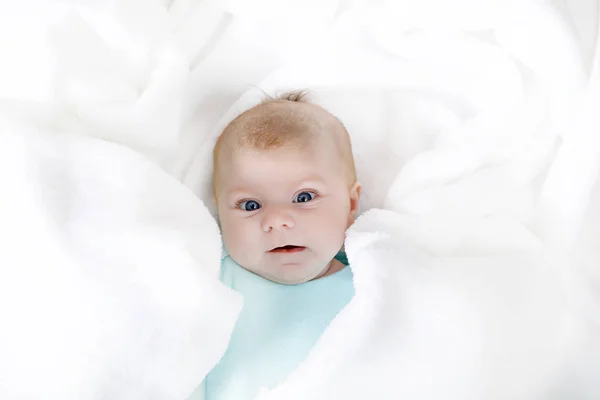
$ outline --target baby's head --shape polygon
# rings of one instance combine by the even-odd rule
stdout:
[[[336,268],[334,257],[343,246],[346,230],[354,221],[360,193],[360,185],[357,181],[349,136],[341,122],[323,108],[305,101],[303,93],[293,92],[264,102],[239,115],[224,129],[214,148],[213,191],[225,247],[233,260],[246,269],[271,281],[288,284],[303,283],[326,275]]]

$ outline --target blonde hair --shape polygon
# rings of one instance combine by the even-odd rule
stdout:
[[[267,96],[257,105],[247,110],[232,120],[224,129],[216,141],[213,151],[213,191],[215,193],[220,155],[226,147],[260,150],[266,150],[275,149],[290,145],[301,147],[308,145],[313,140],[324,132],[329,133],[335,141],[343,161],[347,165],[349,178],[352,182],[356,181],[356,171],[349,134],[341,121],[323,108],[308,101],[308,93],[305,89],[282,93],[275,97]],[[306,105],[307,110],[300,110],[295,107],[289,108],[290,103],[294,103]],[[314,110],[321,114],[316,116]]]

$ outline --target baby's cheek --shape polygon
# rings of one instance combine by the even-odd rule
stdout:
[[[252,249],[256,250],[258,244],[256,243],[261,233],[257,231],[251,222],[252,221],[245,220],[241,220],[243,221],[238,221],[232,229],[232,238],[235,242],[236,248],[242,253],[246,254],[252,251]]]
[[[239,237],[240,233],[238,228],[234,222],[230,220],[222,220],[222,228],[223,240],[227,249],[230,253],[238,251],[240,243]]]
[[[229,232],[229,238],[231,242],[235,247],[239,249],[239,248],[244,246],[244,240],[242,239],[244,234],[243,230],[243,226],[239,224],[234,224],[236,225],[231,226]]]
[[[344,241],[346,228],[346,216],[341,213],[339,209],[330,211],[329,218],[323,219],[328,222],[325,230],[327,233],[327,241],[329,245],[337,247],[342,245]]]

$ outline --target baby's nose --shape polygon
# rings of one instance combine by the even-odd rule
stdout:
[[[269,210],[265,210],[263,221],[262,222],[264,232],[269,232],[275,230],[285,229],[289,229],[294,227],[295,223],[294,219],[291,213],[284,207],[273,207]]]

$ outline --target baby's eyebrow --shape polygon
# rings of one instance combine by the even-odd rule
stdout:
[[[228,197],[237,197],[249,195],[250,191],[244,188],[235,188],[228,190],[223,194]]]
[[[309,177],[308,179],[304,179],[298,182],[297,186],[307,186],[324,185],[325,181],[319,177]]]
[[[250,197],[250,191],[243,187],[231,187],[233,188],[222,187],[217,196],[223,199],[228,202],[236,200],[242,197]]]
[[[290,190],[293,186],[294,190],[304,188],[310,188],[314,186],[320,187],[325,185],[325,181],[321,177],[317,176],[310,176],[303,179],[296,181],[290,181]],[[221,195],[228,199],[233,200],[242,197],[249,197],[256,196],[256,190],[250,190],[249,188],[240,186],[238,187],[233,187],[224,191]]]

